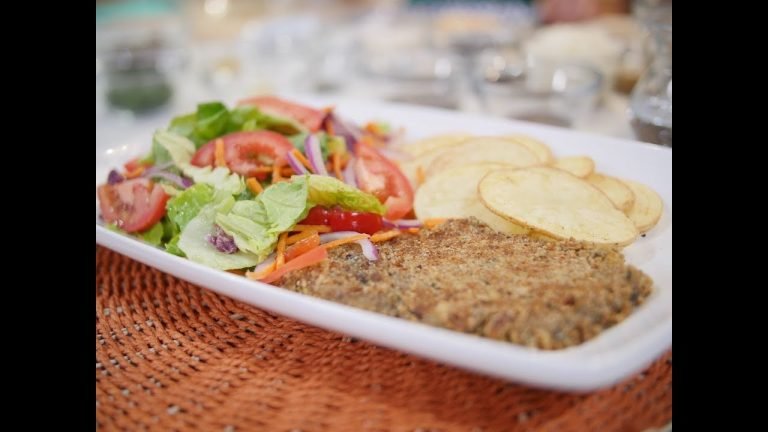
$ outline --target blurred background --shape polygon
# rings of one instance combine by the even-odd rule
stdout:
[[[317,94],[333,97],[395,101],[537,122],[624,138],[631,138],[671,146],[671,1],[641,0],[418,1],[379,0],[137,0],[129,1],[96,1],[96,107],[97,145],[112,142],[139,128],[164,125],[172,115],[193,110],[197,103],[209,100],[233,101],[256,93]]]

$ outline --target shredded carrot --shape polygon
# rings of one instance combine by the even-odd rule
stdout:
[[[360,140],[359,142],[369,146],[375,146],[375,145],[373,141],[373,137],[370,135],[363,135]]]
[[[274,168],[270,165],[264,165],[266,166],[261,166],[254,168],[253,169],[254,172],[259,173],[263,173],[267,174],[272,172]]]
[[[291,245],[300,241],[304,239],[318,234],[318,231],[314,230],[305,230],[307,231],[302,231],[297,234],[287,237],[286,245]]]
[[[242,270],[236,269],[232,269],[234,270],[227,270],[228,272],[242,276],[244,276],[246,272]]]
[[[214,163],[216,167],[227,167],[225,156],[224,142],[222,138],[215,141],[215,150],[214,154],[215,158],[215,163]]]
[[[299,231],[315,231],[321,233],[331,232],[331,227],[326,225],[303,225],[299,224],[294,226],[290,231],[294,232]]]
[[[368,122],[364,127],[365,130],[374,134],[380,134],[381,131],[377,124],[372,122]]]
[[[280,182],[284,180],[281,174],[281,166],[276,163],[272,168],[272,184]]]
[[[401,231],[397,229],[393,229],[388,231],[381,231],[376,233],[371,236],[370,240],[375,243],[377,242],[381,242],[389,240],[401,234]]]
[[[326,124],[326,130],[329,135],[333,136],[335,135],[335,131],[333,125],[334,124],[330,121],[329,120]]]
[[[252,280],[260,280],[262,279],[271,273],[276,269],[276,262],[275,262],[258,272],[251,272],[249,271],[245,273],[246,277]]]
[[[141,165],[135,169],[131,171],[125,173],[125,177],[129,179],[135,178],[140,176],[145,170],[145,166]]]
[[[348,237],[332,241],[321,245],[321,247],[328,249],[344,244],[354,242],[358,240],[365,239],[369,238],[370,236],[366,234],[359,234],[353,235]]]
[[[417,185],[419,185],[419,186],[424,183],[425,179],[425,174],[422,166],[420,165],[419,165],[416,170],[416,177]]]
[[[345,153],[340,159],[341,159],[340,166],[341,169],[344,169],[350,161],[351,157],[349,153]]]
[[[285,167],[281,169],[281,175],[284,177],[289,177],[295,174],[296,174],[290,166],[289,167]]]
[[[342,175],[340,157],[338,153],[333,153],[332,157],[333,167],[333,171],[338,179],[343,181],[344,180]]]
[[[448,218],[432,218],[424,221],[423,226],[429,229],[430,229],[434,228],[446,222]]]
[[[264,190],[262,186],[256,178],[252,177],[247,179],[246,183],[251,192],[255,195],[259,195]]]
[[[409,233],[413,234],[417,234],[419,232],[419,228],[409,228],[404,231],[407,231]]]
[[[320,263],[327,259],[327,251],[325,248],[318,246],[304,253],[300,256],[286,263],[284,266],[262,278],[260,282],[267,283],[271,283],[281,278],[285,274],[289,272]]]
[[[276,254],[276,264],[275,269],[279,269],[283,265],[285,264],[285,254],[284,256],[286,245],[286,241],[288,233],[284,232],[280,234],[277,245]]]
[[[317,233],[313,233],[313,235],[302,240],[286,248],[285,253],[285,261],[289,262],[298,257],[320,245],[320,238]]]
[[[375,135],[370,134],[366,134],[361,138],[361,142],[363,142],[367,145],[371,146],[372,147],[381,148],[386,146],[386,142]]]
[[[313,170],[311,165],[307,158],[297,149],[296,150],[295,148],[291,150],[291,154],[295,156],[309,171],[314,173],[314,170]]]
[[[332,156],[330,161],[326,163],[326,168],[330,174],[332,172],[337,175],[339,179],[343,181],[343,170],[349,162],[349,156],[342,157],[340,154],[339,158],[338,173],[336,172],[337,168],[334,161],[334,154]]]
[[[327,114],[331,113],[335,108],[335,105],[330,105],[321,109],[321,111],[325,112]]]

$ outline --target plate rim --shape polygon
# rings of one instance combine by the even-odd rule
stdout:
[[[641,370],[672,346],[671,284],[668,291],[669,299],[649,300],[621,322],[592,339],[574,347],[552,351],[540,350],[388,316],[280,288],[207,267],[173,255],[141,241],[107,229],[96,222],[96,243],[164,272],[231,298],[316,326],[360,338],[375,344],[484,374],[541,388],[581,392],[592,391],[612,385]],[[467,118],[482,122],[489,119],[528,129],[554,130],[560,134],[609,142],[621,141],[643,146],[645,151],[668,152],[671,160],[671,149],[621,138],[602,136],[584,132],[442,109],[356,99],[333,99],[336,106],[352,103],[397,110],[413,111]],[[579,353],[603,335],[621,327],[654,304],[669,301],[669,311],[654,311],[661,319],[617,347],[597,350],[587,354]],[[469,355],[467,347],[496,358],[477,362],[477,356]],[[330,98],[309,96],[292,96],[294,100],[316,102]],[[671,214],[671,194],[670,202],[665,204]],[[349,325],[357,320],[361,325]],[[430,343],[420,343],[426,337]]]

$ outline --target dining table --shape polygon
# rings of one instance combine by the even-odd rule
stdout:
[[[583,393],[546,389],[463,369],[308,324],[231,298],[142,263],[97,243],[95,252],[96,364],[96,430],[122,430],[281,431],[290,432],[333,431],[485,432],[498,431],[672,431],[672,351],[671,347],[642,371],[611,386]],[[119,144],[147,139],[147,132],[164,126],[172,116],[194,110],[195,103],[204,100],[234,100],[244,92],[241,80],[219,80],[211,74],[220,73],[237,52],[235,44],[218,42],[198,43],[193,73],[178,74],[172,84],[175,90],[166,106],[139,115],[110,107],[104,95],[108,85],[97,55],[96,149],[98,157],[114,157],[115,164],[125,159]],[[590,115],[570,125],[572,130],[625,139],[635,138],[628,120],[629,94],[608,90]],[[485,113],[475,99],[466,99],[454,109],[471,114]],[[286,91],[275,84],[248,90]]]
[[[312,326],[228,298],[160,271],[97,244],[96,249],[96,430],[306,431],[562,431],[671,431],[672,405],[672,349],[641,372],[613,386],[589,393],[572,393],[535,388],[466,371]]]

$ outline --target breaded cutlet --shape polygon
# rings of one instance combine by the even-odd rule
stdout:
[[[626,264],[620,251],[573,241],[550,241],[522,235],[508,235],[497,232],[474,219],[449,220],[435,229],[423,229],[417,234],[404,234],[378,245],[380,259],[371,263],[361,253],[359,244],[348,244],[329,250],[329,258],[323,263],[286,274],[277,284],[288,289],[384,314],[542,349],[560,349],[583,343],[624,319],[649,296],[652,290],[652,280],[638,269]]]

